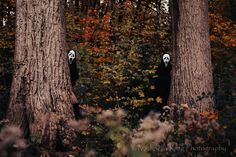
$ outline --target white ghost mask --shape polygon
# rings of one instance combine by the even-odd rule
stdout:
[[[170,60],[170,55],[168,54],[164,54],[163,56],[163,60],[166,67],[167,67]]]
[[[74,50],[70,50],[68,54],[68,55],[69,64],[73,64],[72,63],[75,58],[75,51]]]

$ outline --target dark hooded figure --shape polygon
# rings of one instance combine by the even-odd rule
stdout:
[[[161,62],[158,66],[157,72],[156,72],[158,77],[157,78],[155,85],[156,92],[155,95],[156,100],[158,108],[160,109],[157,109],[162,111],[162,107],[166,105],[169,97],[170,92],[171,74],[170,74],[172,67],[170,63],[170,55],[168,54],[164,54],[162,58]]]
[[[78,74],[76,60],[76,54],[74,50],[70,50],[68,53],[68,58],[70,73],[71,83],[73,87],[75,85],[78,78]]]
[[[71,85],[74,86],[75,86],[77,79],[79,78],[78,75],[76,60],[76,54],[74,50],[70,50],[67,55],[68,55],[68,60],[70,72]],[[75,103],[76,104],[72,104],[74,113],[75,114],[75,118],[78,119],[80,116],[80,111],[79,104]]]
[[[171,72],[172,67],[170,63],[170,58],[169,54],[164,54],[162,58],[161,63],[158,65],[158,69],[156,70],[156,74],[158,77],[154,79],[152,78],[150,78],[150,85],[154,85],[155,87],[156,88],[149,89],[147,92],[147,96],[150,98],[154,98],[154,101],[149,104],[151,105],[145,105],[141,108],[143,109],[139,115],[143,118],[148,115],[151,111],[164,113],[163,107],[168,104],[167,103],[170,91],[171,76],[170,72]]]

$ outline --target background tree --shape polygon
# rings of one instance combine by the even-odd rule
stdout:
[[[227,123],[227,137],[230,137],[231,141],[231,145],[235,145],[236,138],[235,131],[236,122],[234,118],[236,111],[236,103],[235,99],[236,87],[235,81],[236,75],[235,69],[236,65],[236,32],[235,9],[236,11],[235,4],[235,0],[224,1],[222,0],[215,0],[209,2],[209,7],[210,15],[209,13],[210,21],[210,32],[211,48],[214,71],[213,73],[214,75],[214,82],[216,103],[216,107],[221,113],[220,119],[221,123]]]
[[[218,1],[210,1],[209,6],[209,14],[210,22],[209,20],[210,28],[210,32],[211,48],[214,71],[214,80],[216,100],[217,108],[222,109],[227,105],[234,106],[235,102],[234,100],[235,86],[234,84],[235,80],[235,72],[236,61],[235,63],[236,57],[235,53],[236,49],[236,27],[235,20],[231,17],[233,17],[231,8],[236,7],[230,3],[234,2],[228,1],[216,0]]]
[[[1,118],[5,117],[7,108],[8,107],[10,88],[12,80],[12,76],[13,66],[12,62],[13,60],[13,56],[15,41],[15,1],[9,0],[2,0],[0,3],[0,11],[1,9],[0,16],[0,64],[1,62],[0,69],[0,116]]]
[[[213,83],[212,68],[210,46],[209,34],[208,17],[208,0],[198,0],[194,1],[188,0],[172,0],[172,21],[173,25],[172,29],[173,33],[173,57],[172,64],[173,62],[170,102],[181,103],[195,104],[200,111],[205,110],[211,109],[214,103],[212,96],[213,90]]]
[[[73,136],[73,132],[67,126],[67,120],[73,119],[72,103],[75,103],[76,99],[72,91],[70,83],[66,51],[65,30],[63,14],[64,16],[64,1],[62,0],[41,1],[27,0],[17,0],[16,5],[17,14],[16,29],[16,48],[14,60],[14,73],[12,85],[9,109],[7,117],[11,123],[19,126],[23,129],[25,134],[38,137],[43,145],[52,148],[56,147],[55,143],[59,140],[60,144],[66,144]]]

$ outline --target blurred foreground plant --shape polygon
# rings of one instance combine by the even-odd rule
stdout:
[[[167,121],[172,121],[174,125],[174,130],[168,136],[162,144],[160,144],[160,147],[154,151],[155,154],[161,156],[201,156],[205,157],[218,156],[229,153],[229,139],[226,138],[225,133],[225,129],[223,125],[221,126],[217,121],[219,116],[217,111],[207,112],[200,112],[194,108],[187,105],[189,104],[180,104],[182,105],[171,104],[168,108],[168,112],[169,114],[165,117]]]
[[[2,129],[0,133],[0,156],[3,157],[20,157],[22,152],[27,146],[27,145],[23,137],[23,133],[18,127],[14,126],[7,126],[3,128]]]
[[[165,139],[169,132],[172,130],[173,126],[170,122],[160,122],[160,114],[153,113],[143,119],[141,119],[137,129],[133,129],[129,128],[123,124],[126,114],[121,108],[115,111],[109,110],[103,112],[97,116],[97,120],[102,123],[103,123],[110,129],[107,135],[115,144],[115,150],[112,156],[119,157],[127,156],[132,157],[150,157],[150,151],[154,148],[161,142]]]
[[[129,128],[131,122],[126,118],[128,113],[125,113],[122,109],[112,110],[105,110],[96,115],[95,121],[99,123],[98,127],[101,127],[103,135],[112,141],[114,144],[108,147],[113,150],[112,157],[139,157],[164,156],[162,157],[168,156],[172,157],[179,156],[201,156],[205,157],[216,156],[220,156],[223,154],[230,154],[229,149],[228,151],[229,141],[225,135],[225,128],[218,123],[218,112],[200,112],[194,108],[188,106],[188,104],[182,104],[180,105],[172,104],[169,106],[164,106],[164,113],[157,113],[151,112],[147,117],[140,119],[136,128]],[[86,119],[71,123],[71,126],[80,130],[87,129],[88,126],[92,126],[90,122]],[[97,139],[100,140],[100,144],[106,144],[101,142],[104,139]]]

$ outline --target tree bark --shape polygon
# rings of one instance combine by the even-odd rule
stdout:
[[[34,0],[17,0],[16,5],[17,14],[16,31],[16,48],[14,58],[15,68],[12,85],[9,109],[7,117],[11,123],[19,126],[23,129],[25,134],[32,136],[36,136],[40,139],[42,144],[48,148],[55,148],[57,139],[61,139],[59,142],[64,145],[68,144],[73,136],[73,130],[67,125],[67,121],[74,117],[71,103],[74,104],[77,100],[72,90],[69,75],[69,69],[67,59],[65,35],[64,17],[64,0],[42,0],[38,1]]]
[[[181,103],[187,103],[194,106],[201,111],[206,110],[212,109],[214,104],[214,100],[212,96],[206,96],[207,94],[212,95],[213,91],[213,83],[212,68],[210,48],[209,34],[208,17],[208,0],[171,0],[172,28],[173,50],[172,59],[173,67],[172,71],[171,92],[169,101],[180,104]]]

